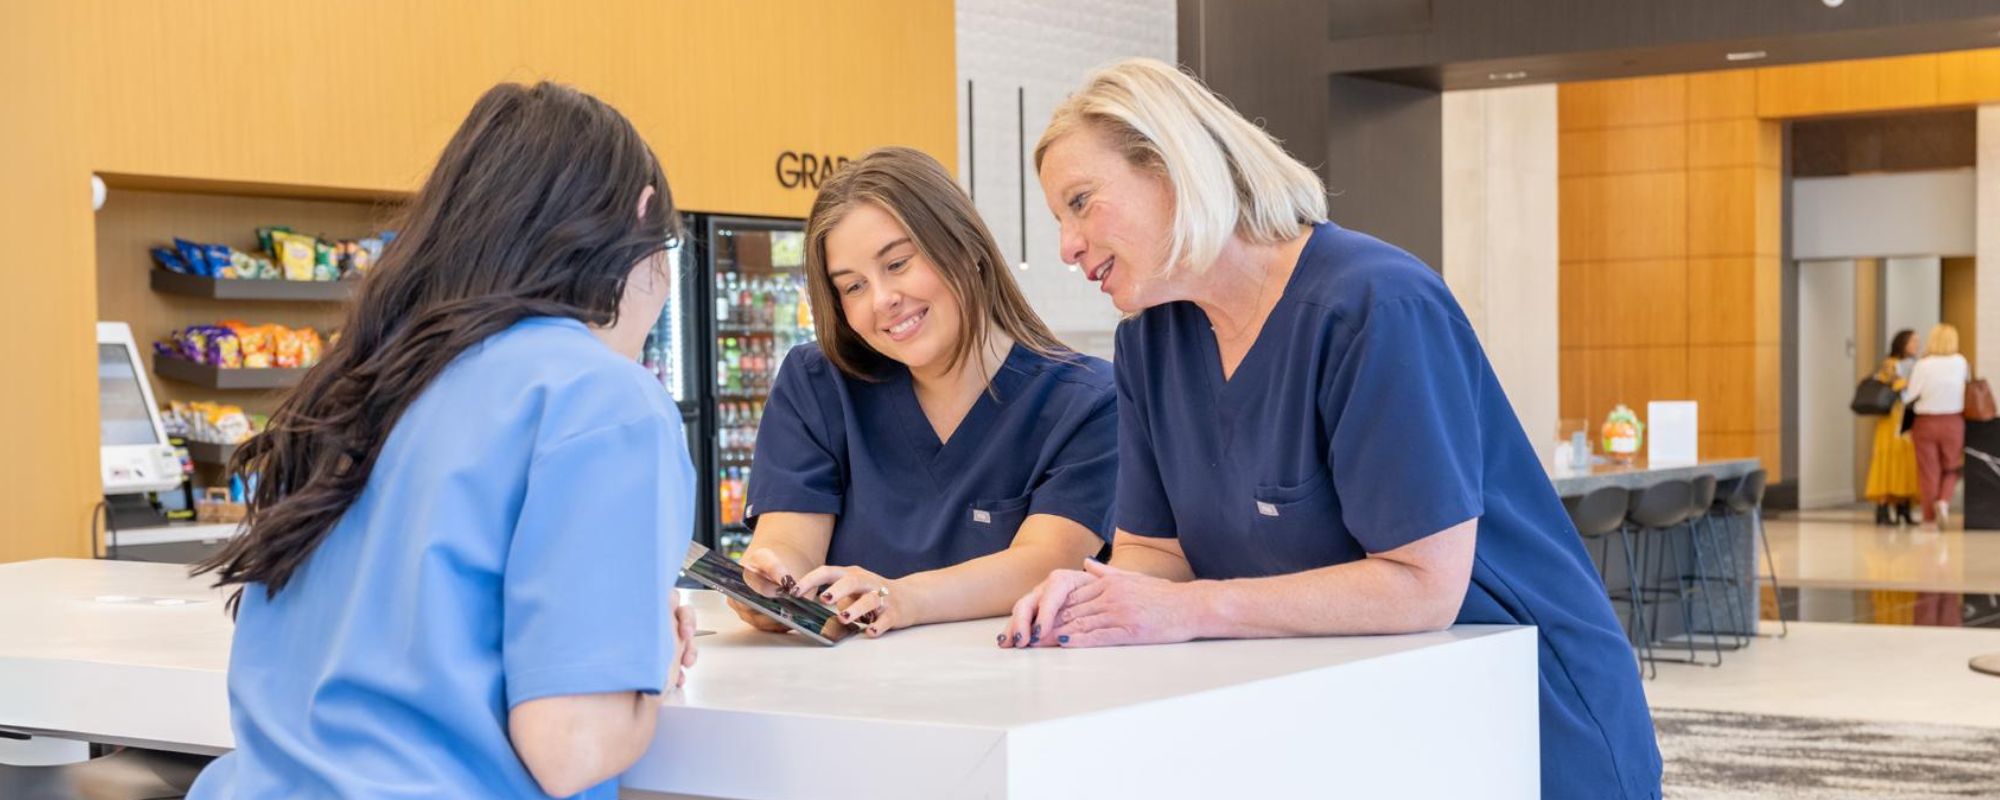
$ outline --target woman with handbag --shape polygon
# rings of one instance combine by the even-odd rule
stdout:
[[[1966,386],[1970,378],[1969,364],[1959,352],[1959,336],[1955,326],[1940,323],[1929,332],[1925,356],[1916,362],[1902,396],[1906,407],[1916,417],[1911,429],[1923,506],[1923,528],[1936,531],[1949,523],[1949,503],[1963,464]]]
[[[1866,498],[1876,505],[1876,525],[1888,526],[1900,524],[1915,525],[1910,505],[1919,495],[1915,446],[1910,439],[1901,433],[1903,415],[1908,412],[1899,394],[1892,408],[1877,423],[1874,434],[1873,453],[1866,483]],[[1888,355],[1873,379],[1901,393],[1906,387],[1918,357],[1918,341],[1913,330],[1897,331],[1890,344]]]

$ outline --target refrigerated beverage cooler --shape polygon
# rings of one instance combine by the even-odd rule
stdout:
[[[661,381],[681,411],[699,481],[695,540],[736,559],[751,535],[744,523],[746,493],[758,424],[781,362],[794,346],[815,340],[805,283],[803,222],[799,220],[687,215],[685,239],[668,253],[673,266],[669,302],[646,344],[642,361]]]

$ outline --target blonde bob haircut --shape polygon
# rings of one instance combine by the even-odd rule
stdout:
[[[1033,153],[1038,171],[1050,146],[1082,128],[1097,132],[1133,166],[1165,177],[1174,201],[1171,247],[1162,275],[1184,268],[1203,272],[1214,262],[1232,234],[1254,244],[1275,244],[1292,240],[1307,226],[1327,220],[1325,186],[1316,173],[1289,155],[1271,135],[1245,117],[1192,76],[1158,60],[1139,58],[1118,61],[1089,75],[1082,89],[1059,105]]]
[[[1951,324],[1946,323],[1936,325],[1929,333],[1927,339],[1926,355],[1939,356],[1955,355],[1960,353],[1960,339],[1958,330]]]

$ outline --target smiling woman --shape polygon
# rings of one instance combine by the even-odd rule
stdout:
[[[1326,220],[1322,185],[1269,136],[1188,75],[1160,62],[1134,59],[1101,70],[1058,109],[1037,150],[1037,166],[1067,261],[1081,265],[1129,318],[1118,327],[1116,374],[1121,424],[1114,553],[1111,563],[1058,572],[1018,602],[1003,639],[1027,632],[1046,646],[1081,647],[1228,638],[1409,633],[1464,623],[1532,624],[1540,627],[1542,788],[1546,797],[1658,797],[1660,762],[1634,662],[1592,567],[1467,320],[1438,275],[1404,251]]]
[[[1015,598],[1054,568],[1078,566],[1108,538],[1116,427],[1109,364],[1066,349],[1030,309],[969,199],[933,158],[905,147],[867,153],[824,183],[807,225],[806,266],[819,343],[800,346],[785,359],[759,431],[746,511],[755,535],[743,558],[747,579],[759,591],[818,595],[872,637],[908,625],[1001,615]],[[738,609],[751,625],[768,626],[761,615]]]

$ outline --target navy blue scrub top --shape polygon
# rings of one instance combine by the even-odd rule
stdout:
[[[1111,365],[1080,353],[1057,361],[1016,344],[949,440],[941,443],[919,404],[908,369],[892,361],[880,369],[875,382],[846,376],[828,361],[816,343],[793,348],[782,365],[758,431],[747,495],[749,525],[771,511],[837,515],[826,563],[861,567],[890,578],[947,567],[1008,549],[1022,521],[1034,514],[1053,514],[1076,522],[1108,540],[1117,455],[1115,395]]]
[[[1316,227],[1283,294],[1232,378],[1222,379],[1216,338],[1204,313],[1190,302],[1154,306],[1119,326],[1115,359],[1121,428],[1116,527],[1137,535],[1178,538],[1197,577],[1219,579],[1287,574],[1354,561],[1478,518],[1476,560],[1458,623],[1538,625],[1543,794],[1551,798],[1657,797],[1662,763],[1632,655],[1586,552],[1464,315],[1440,277],[1412,256],[1369,236],[1324,223]]]

